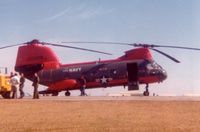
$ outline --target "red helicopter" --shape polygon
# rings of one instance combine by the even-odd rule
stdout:
[[[181,63],[177,59],[159,50],[155,49],[159,47],[172,48],[186,49],[193,50],[200,50],[200,49],[196,48],[183,47],[142,44],[117,43],[111,42],[63,42],[66,43],[94,43],[113,44],[128,45],[138,47],[125,52],[125,54],[115,59],[107,60],[103,60],[71,64],[62,64],[59,60],[55,53],[46,45],[52,46],[56,46],[66,48],[71,48],[80,50],[84,50],[94,52],[111,55],[108,53],[94,50],[83,48],[51,43],[41,42],[35,39],[25,43],[7,46],[1,47],[0,48],[1,49],[7,48],[15,46],[19,46],[18,51],[15,67],[15,70],[20,73],[23,73],[27,79],[32,80],[33,74],[37,72],[40,78],[40,84],[48,87],[46,90],[38,92],[41,94],[51,94],[56,97],[61,91],[66,91],[65,94],[66,96],[70,96],[70,90],[76,90],[81,88],[82,86],[79,81],[79,80],[83,75],[87,83],[86,84],[86,89],[105,87],[122,86],[128,86],[128,90],[139,90],[139,84],[145,84],[146,88],[144,92],[144,96],[149,96],[149,92],[148,87],[150,83],[156,83],[163,82],[167,78],[167,74],[165,70],[158,64],[154,61],[152,56],[150,50],[153,50],[161,54],[178,63]]]

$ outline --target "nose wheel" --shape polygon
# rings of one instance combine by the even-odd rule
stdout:
[[[68,90],[65,92],[65,96],[70,96],[71,94]]]
[[[146,83],[145,91],[143,93],[144,96],[149,96],[149,90],[148,89],[149,85],[147,84]]]

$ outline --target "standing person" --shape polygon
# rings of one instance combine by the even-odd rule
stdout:
[[[81,86],[80,90],[81,92],[80,96],[87,96],[87,94],[85,92],[86,84],[86,80],[83,74],[79,80]]]
[[[19,78],[17,75],[17,73],[13,74],[15,75],[12,75],[10,82],[11,82],[11,86],[12,96],[11,98],[16,99],[17,97],[17,91],[19,83],[20,83]]]
[[[14,74],[12,71],[10,74],[10,78],[11,78],[15,75]]]
[[[20,97],[19,96],[20,99],[24,97],[24,91],[23,90],[24,86],[25,78],[23,73],[20,73],[20,86],[19,84]]]
[[[33,82],[32,86],[34,87],[33,99],[39,99],[38,87],[39,85],[39,77],[37,73],[36,72],[33,76]]]

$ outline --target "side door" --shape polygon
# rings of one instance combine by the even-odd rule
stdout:
[[[139,90],[139,86],[138,75],[138,64],[136,63],[127,63],[127,67],[128,81],[128,90]]]

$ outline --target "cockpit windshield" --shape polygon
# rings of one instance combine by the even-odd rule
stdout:
[[[157,75],[163,72],[165,72],[161,66],[154,61],[151,62],[146,65],[146,68],[150,75]]]
[[[146,68],[149,70],[156,69],[154,70],[159,70],[163,68],[154,61],[150,62],[152,63],[147,64]]]

